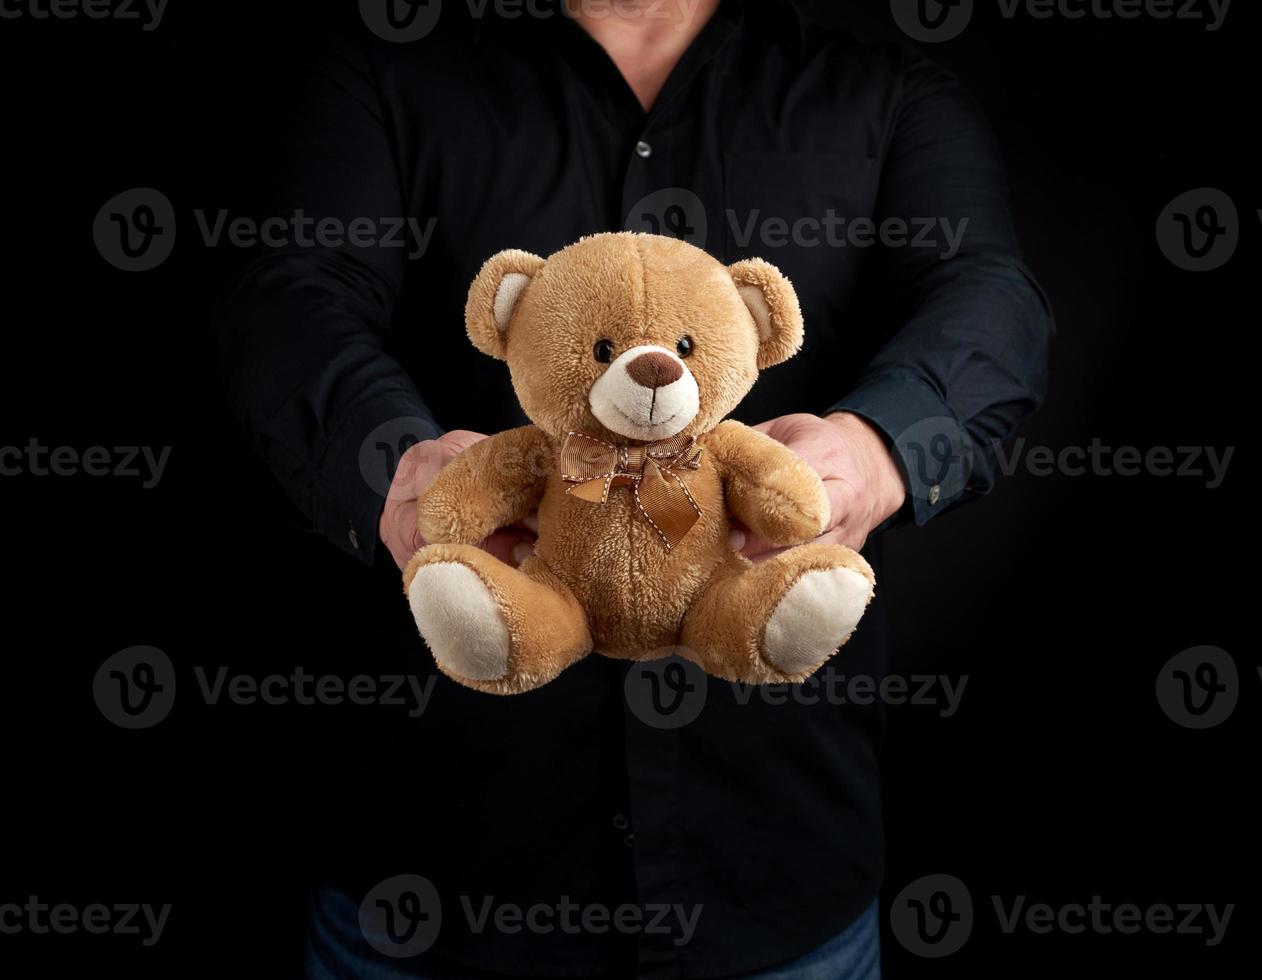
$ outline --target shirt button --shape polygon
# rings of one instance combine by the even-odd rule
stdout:
[[[629,833],[624,836],[623,841],[624,845],[628,848],[633,847],[634,841],[634,833]]]
[[[646,159],[650,157],[652,153],[652,147],[648,142],[641,140],[635,145],[635,151],[639,157]]]
[[[935,505],[939,502],[941,494],[940,485],[934,485],[929,490],[928,499],[929,505]]]
[[[348,533],[348,539],[350,544],[353,549],[358,550],[359,548],[359,542],[357,534],[354,528],[350,527]]]
[[[615,829],[620,830],[626,830],[629,826],[629,820],[624,814],[616,814],[613,818],[612,822]]]

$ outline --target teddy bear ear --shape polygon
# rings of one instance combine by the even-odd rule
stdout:
[[[761,259],[752,258],[729,265],[729,271],[759,333],[759,349],[757,367],[761,370],[785,361],[799,350],[803,342],[804,330],[803,319],[797,295],[790,281],[773,265]]]
[[[544,259],[526,251],[511,249],[496,254],[486,261],[470,287],[466,305],[465,316],[467,333],[475,347],[492,357],[503,360],[506,356],[506,340],[508,326],[517,303],[530,280],[546,263]]]

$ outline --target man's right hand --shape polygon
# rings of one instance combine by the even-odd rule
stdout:
[[[435,439],[417,443],[403,454],[390,487],[379,524],[379,536],[390,552],[399,568],[403,569],[415,552],[425,545],[417,526],[417,503],[421,494],[442,468],[466,448],[483,439],[487,435],[465,430],[452,430]],[[519,524],[496,532],[480,545],[500,560],[516,565],[532,552],[537,526],[535,515],[531,514]]]

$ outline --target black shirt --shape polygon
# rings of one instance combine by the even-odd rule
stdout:
[[[790,412],[847,409],[869,418],[889,439],[909,487],[902,521],[919,524],[992,486],[997,446],[1036,405],[1044,388],[1051,313],[1017,253],[998,152],[978,109],[953,78],[903,46],[873,46],[806,24],[787,4],[726,2],[702,31],[646,114],[604,50],[565,16],[444,16],[421,40],[393,44],[358,24],[327,39],[304,80],[268,215],[315,220],[304,239],[260,246],[214,312],[229,397],[255,447],[315,529],[377,570],[361,572],[364,605],[321,610],[348,623],[378,662],[434,674],[375,530],[395,456],[411,442],[455,427],[490,432],[523,423],[504,365],[476,352],[462,330],[465,290],[485,258],[510,246],[546,255],[588,233],[626,228],[682,235],[727,262],[761,255],[793,279],[806,320],[804,351],[763,375],[736,415],[752,423]],[[841,678],[884,676],[886,610],[879,594],[850,644],[795,696],[781,698],[664,667],[640,669],[593,655],[538,691],[507,698],[476,694],[439,677],[426,710],[373,756],[369,776],[349,788],[367,825],[334,873],[359,897],[376,877],[419,872],[440,894],[443,925],[423,958],[523,975],[557,977],[636,971],[645,976],[713,977],[760,968],[802,954],[844,928],[878,893],[883,860],[877,760],[883,711],[836,696]],[[675,933],[475,928],[469,920],[490,895],[498,903],[702,908],[688,943]],[[879,537],[867,549],[881,582]],[[407,218],[420,235],[394,232]]]

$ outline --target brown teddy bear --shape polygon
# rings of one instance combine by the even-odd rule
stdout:
[[[750,683],[797,682],[809,676],[850,637],[873,594],[874,576],[867,562],[850,547],[807,542],[824,531],[831,507],[816,472],[783,445],[736,421],[724,421],[764,369],[792,357],[803,341],[803,323],[795,291],[778,269],[757,258],[725,266],[700,249],[675,239],[633,232],[591,235],[545,259],[514,249],[488,259],[471,286],[466,309],[467,334],[482,352],[507,361],[516,393],[533,425],[501,432],[471,446],[443,469],[418,502],[418,527],[426,542],[405,568],[404,585],[417,626],[443,672],[460,683],[490,693],[517,693],[541,686],[593,649],[609,657],[641,661],[678,653],[717,677]],[[514,569],[476,546],[492,532],[538,508],[538,538],[534,555]],[[798,545],[756,565],[729,548],[729,514],[775,545]]]

